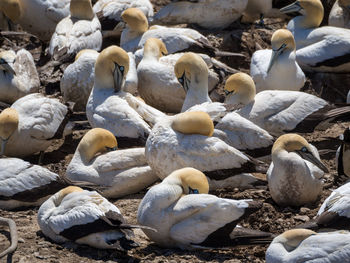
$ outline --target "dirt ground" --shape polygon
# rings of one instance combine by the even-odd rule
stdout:
[[[230,249],[191,251],[184,251],[177,249],[168,249],[160,248],[149,240],[141,230],[135,230],[135,240],[140,244],[138,248],[131,250],[124,254],[115,251],[99,250],[84,246],[79,246],[73,243],[56,244],[45,238],[39,228],[36,220],[38,207],[15,211],[0,211],[0,215],[6,217],[14,219],[18,227],[19,241],[18,248],[12,257],[7,258],[7,262],[47,262],[54,263],[65,262],[69,263],[84,262],[200,262],[264,262],[266,246],[235,247]],[[319,149],[322,160],[330,171],[325,177],[324,189],[319,201],[312,205],[298,208],[286,207],[279,207],[272,200],[267,187],[243,190],[235,189],[223,189],[211,193],[221,197],[237,199],[250,198],[264,202],[263,207],[242,222],[242,226],[278,234],[314,217],[323,201],[331,191],[344,183],[346,178],[337,178],[335,162],[335,151],[339,144],[338,137],[350,123],[337,123],[324,131],[317,131],[311,134],[304,134],[305,138]],[[288,19],[266,19],[266,28],[255,25],[242,24],[236,22],[226,30],[212,32],[200,30],[209,38],[213,45],[225,50],[242,53],[247,57],[238,60],[220,59],[229,65],[242,71],[249,72],[250,57],[257,48],[270,48],[270,39],[274,30],[283,27]],[[42,87],[41,92],[49,96],[60,97],[59,82],[63,70],[59,67],[45,66],[47,61],[42,55],[44,48],[38,40],[32,37],[12,35],[2,35],[0,39],[0,46],[5,49],[12,48],[17,49],[24,47],[32,53],[39,69]],[[86,125],[82,125],[81,129],[74,131],[72,135],[67,137],[65,141],[59,139],[48,149],[44,159],[44,166],[57,173],[63,174],[73,155],[78,142],[90,127]],[[343,82],[349,79],[349,75],[335,76],[320,74],[309,75],[304,90],[311,93],[316,94],[332,102],[344,102],[346,97],[347,89]],[[129,223],[136,223],[136,213],[138,206],[146,191],[136,194],[112,201],[121,211]],[[6,228],[0,226],[0,251],[9,245],[9,234]],[[153,0],[156,11],[169,0]],[[84,113],[75,113],[72,118],[76,120],[86,120]],[[38,154],[25,159],[33,163],[38,163]],[[221,93],[222,85],[217,88],[216,92]],[[5,258],[0,262],[6,262]]]

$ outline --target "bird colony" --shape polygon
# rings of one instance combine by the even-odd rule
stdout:
[[[189,262],[260,262],[275,263],[314,262],[323,263],[350,262],[350,107],[350,0],[173,0],[0,0],[0,258],[7,258],[8,262],[122,262],[160,261]]]

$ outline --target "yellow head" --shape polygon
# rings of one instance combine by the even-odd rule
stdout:
[[[323,19],[324,13],[324,9],[321,1],[319,0],[298,0],[292,4],[285,7],[280,10],[283,13],[299,12],[305,17],[299,22],[301,22],[301,26],[304,28],[313,28],[318,27],[321,23]]]
[[[155,38],[150,38],[145,42],[144,49],[144,56],[149,56],[155,57],[158,59],[164,55],[167,55],[168,53],[167,49],[163,41],[159,39]]]
[[[174,119],[172,123],[172,129],[178,132],[185,134],[198,134],[211,137],[214,131],[214,127],[213,122],[208,114],[204,112],[185,112],[183,113],[178,114],[172,118],[174,118]]]
[[[71,193],[76,192],[80,192],[85,191],[79,187],[75,186],[69,186],[59,191],[56,195],[57,196],[55,201],[55,205],[58,206],[60,205],[64,197]]]
[[[298,247],[302,241],[308,238],[312,235],[316,235],[317,233],[313,231],[306,229],[294,229],[286,231],[285,232],[277,237],[276,238],[277,241],[285,246],[286,250],[290,252],[291,251]]]
[[[272,148],[272,156],[273,160],[281,151],[293,152],[297,153],[300,157],[312,163],[316,166],[318,167],[325,172],[328,172],[328,170],[322,163],[317,156],[315,156],[313,152],[314,152],[309,143],[301,136],[297,134],[287,134],[280,136],[275,142]]]
[[[94,128],[86,133],[78,145],[77,150],[80,154],[83,160],[88,163],[94,158],[97,153],[102,153],[115,150],[117,149],[117,141],[114,135],[110,131],[100,128]]]
[[[97,54],[99,53],[95,50],[91,49],[84,49],[80,51],[76,54],[75,59],[76,62],[79,58],[80,57],[84,54],[88,54],[89,53],[93,54]]]
[[[17,21],[21,15],[21,9],[20,5],[19,0],[1,0],[0,3],[0,11],[1,11],[9,18],[14,22],[18,22]]]
[[[129,57],[127,53],[121,48],[117,46],[113,45],[108,47],[101,52],[98,57],[95,64],[95,87],[109,89],[114,88],[116,92],[121,90],[124,80],[129,70]]]
[[[290,50],[294,50],[296,49],[294,37],[292,33],[288,30],[284,29],[280,29],[276,31],[273,33],[271,40],[272,49],[275,51],[279,50],[283,50],[287,49]]]
[[[256,93],[256,89],[255,84],[253,80],[248,74],[240,72],[232,75],[227,79],[225,85],[224,90],[227,96],[226,100],[224,101],[228,104],[239,104],[241,103],[245,105],[249,103],[254,100]]]
[[[206,176],[200,171],[196,169],[188,167],[174,171],[168,176],[170,180],[174,178],[174,179],[178,179],[180,180],[184,195],[185,194],[208,194],[209,190],[209,185]]]
[[[14,132],[18,128],[19,118],[18,114],[16,110],[12,108],[8,108],[4,110],[3,110],[0,115],[0,138],[3,140],[7,140]]]
[[[92,20],[94,17],[94,13],[92,7],[91,0],[71,0],[70,5],[70,10],[71,16],[77,19],[82,20]]]
[[[121,16],[123,20],[128,26],[131,30],[136,32],[143,33],[147,31],[149,26],[148,21],[145,15],[140,9],[136,8],[129,8],[122,12]]]

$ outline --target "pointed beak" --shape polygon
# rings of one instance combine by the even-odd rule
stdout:
[[[326,173],[328,173],[329,172],[327,168],[322,162],[311,153],[309,152],[296,151],[302,158],[312,163]]]
[[[278,51],[272,50],[272,54],[270,60],[267,71],[267,73],[269,73],[272,67],[277,60],[280,54],[280,52],[281,51],[277,50]]]
[[[123,75],[120,71],[118,66],[116,65],[115,64],[114,77],[114,90],[116,93],[122,90],[123,83],[124,77],[123,79]]]
[[[6,71],[7,72],[12,73],[10,74],[16,75],[16,74],[12,66],[2,59],[0,61],[0,69],[2,69]]]
[[[280,12],[287,14],[288,13],[299,12],[302,8],[299,1],[297,1],[287,6],[280,9]]]

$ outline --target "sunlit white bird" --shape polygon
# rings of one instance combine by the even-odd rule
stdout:
[[[69,15],[69,8],[70,0],[2,0],[0,3],[0,10],[9,18],[15,23],[21,24],[22,29],[38,37],[44,41],[49,41],[51,37],[55,30],[57,23],[61,21],[64,18]]]
[[[186,112],[173,116],[169,116],[160,120],[153,128],[151,133],[147,140],[145,150],[146,158],[149,165],[158,176],[163,179],[175,170],[185,167],[192,167],[198,169],[206,174],[210,180],[210,187],[214,188],[220,185],[222,187],[250,187],[261,182],[250,174],[241,174],[248,172],[263,171],[265,167],[262,167],[261,164],[253,160],[238,150],[230,146],[220,139],[212,136],[214,131],[214,125],[208,114],[203,112]]]
[[[310,262],[328,263],[347,262],[349,258],[350,248],[349,241],[350,243],[350,233],[347,231],[341,231],[317,233],[313,231],[305,229],[292,229],[294,230],[289,230],[278,236],[272,241],[266,252],[266,263],[292,263],[297,262],[312,263]]]
[[[0,52],[0,101],[11,104],[18,99],[30,93],[38,92],[40,86],[40,82],[39,78],[32,55],[24,49],[20,49],[16,54],[13,50],[4,51]]]
[[[94,71],[95,63],[99,54],[97,51],[90,49],[84,49],[79,52],[75,57],[75,61],[66,68],[60,82],[60,87],[63,98],[65,102],[74,102],[74,111],[85,111],[86,107],[86,104],[94,84],[94,77],[95,79]],[[125,90],[131,93],[135,93],[137,90],[137,86],[138,82],[135,63],[133,54],[129,51],[129,71],[126,76],[124,87]]]
[[[195,24],[208,29],[222,29],[228,26],[240,17],[246,8],[248,0],[201,0],[197,1],[189,0],[183,1],[174,1],[170,3],[157,12],[153,19],[152,23],[157,24],[167,24],[171,25],[182,24]]]
[[[64,134],[64,129],[68,121],[68,107],[61,103],[56,99],[44,97],[42,94],[34,93],[25,96],[17,100],[9,109],[5,109],[1,114],[1,119],[4,119],[4,123],[0,125],[1,153],[7,156],[22,157],[36,153],[45,151],[52,143],[52,139],[61,138]],[[8,125],[8,120],[17,120],[15,121],[11,121],[11,125]]]
[[[158,178],[148,165],[146,161],[144,148],[133,148],[122,150],[117,150],[117,141],[114,135],[107,130],[99,128],[95,128],[86,133],[80,142],[72,159],[67,168],[66,174],[67,178],[73,181],[87,181],[103,187],[102,195],[106,197],[111,198],[121,197],[121,196],[138,192],[142,190],[151,184],[158,180]]]
[[[337,0],[334,4],[329,15],[328,24],[330,26],[346,28],[350,28],[350,1],[348,0]]]
[[[298,91],[303,87],[306,80],[305,76],[303,72],[296,61],[295,44],[294,37],[290,31],[284,29],[280,29],[275,31],[271,39],[272,50],[259,50],[254,53],[251,60],[250,69],[250,74],[255,83],[257,92],[264,90],[294,90]]]
[[[195,30],[187,28],[174,28],[162,26],[155,26],[149,27],[147,19],[143,12],[137,8],[129,8],[122,13],[122,20],[126,23],[126,27],[123,31],[121,36],[120,43],[121,47],[127,51],[135,52],[136,50],[141,49],[149,38],[157,38],[162,40],[165,44],[170,55],[171,54],[176,52],[193,50],[213,56],[220,55],[230,55],[241,56],[243,55],[227,52],[221,52],[212,46],[207,38]]]
[[[103,31],[113,30],[118,23],[122,21],[121,16],[122,12],[129,8],[138,8],[144,13],[146,17],[153,17],[153,7],[152,3],[148,0],[98,0],[93,7],[94,13],[96,13],[101,23]]]
[[[87,49],[93,49],[99,51],[102,45],[102,40],[101,25],[97,17],[94,13],[92,7],[91,0],[71,0],[70,5],[70,15],[61,20],[57,25],[54,33],[50,41],[49,50],[50,55],[61,54],[76,55],[80,50]]]
[[[69,241],[73,241],[79,244],[83,244],[102,249],[115,249],[123,251],[135,246],[135,242],[130,238],[134,235],[131,229],[133,226],[127,224],[119,209],[95,191],[87,191],[75,186],[71,186],[61,190],[51,197],[40,206],[38,213],[38,223],[43,234],[55,242],[62,243]]]
[[[342,107],[331,105],[326,101],[313,95],[302,92],[294,91],[290,91],[268,90],[256,93],[254,82],[249,75],[242,73],[237,73],[228,78],[225,85],[225,92],[228,94],[224,103],[231,105],[238,105],[236,112],[270,133],[272,135],[279,136],[287,132],[302,132],[300,133],[312,132],[317,128],[323,129],[329,127],[331,122],[336,120],[349,119],[350,115],[350,107],[346,106]],[[243,81],[246,85],[239,85]]]
[[[188,167],[174,171],[158,185],[154,186],[148,191],[139,205],[137,217],[139,223],[156,229],[158,231],[143,230],[148,237],[162,247],[179,247],[185,249],[232,246],[240,244],[240,238],[236,238],[232,232],[239,221],[261,208],[261,203],[249,199],[243,200],[235,200],[220,198],[208,194],[209,188],[208,182],[204,174],[196,169]],[[258,241],[259,235],[253,235],[249,237]],[[261,237],[269,236],[266,232]],[[249,243],[249,239],[244,241]]]
[[[146,41],[144,49],[144,55],[137,68],[139,83],[138,89],[140,96],[144,99],[146,103],[160,110],[167,112],[180,112],[185,99],[186,94],[176,77],[174,71],[174,66],[183,53],[179,53],[167,55],[167,50],[165,45],[160,39],[151,38]],[[219,76],[211,69],[208,76],[208,91],[210,91],[219,83]],[[199,54],[204,60],[208,67],[216,67],[216,65],[220,71],[221,62],[220,64],[212,65],[217,61],[204,54]]]
[[[279,137],[274,144],[272,150],[272,162],[268,171],[267,174],[268,183],[270,192],[273,199],[278,205],[285,206],[298,206],[315,202],[321,193],[323,186],[323,175],[329,171],[321,162],[317,149],[306,141],[304,138],[296,134],[286,134]]]
[[[296,17],[289,22],[287,28],[293,33],[296,43],[297,52],[296,50],[297,62],[304,71],[319,72],[350,72],[350,61],[349,57],[350,47],[350,29],[326,26],[319,28],[324,15],[324,10],[320,0],[298,0],[292,4],[281,9],[282,13],[299,12],[303,15]]]
[[[126,75],[129,70],[129,56],[124,50],[116,46],[110,46],[102,51],[99,55],[95,64],[95,79],[94,86],[91,92],[86,108],[86,112],[89,122],[93,128],[97,127],[106,129],[110,131],[117,137],[122,137],[127,138],[144,143],[150,132],[152,126],[156,123],[159,118],[165,117],[165,114],[146,104],[128,92],[123,91],[123,86]]]

